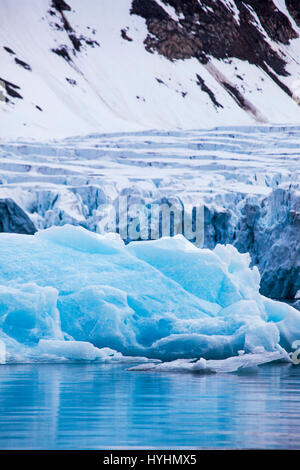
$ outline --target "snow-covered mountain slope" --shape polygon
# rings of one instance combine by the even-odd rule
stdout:
[[[98,132],[180,128],[205,128],[223,124],[296,123],[300,121],[300,109],[297,102],[300,74],[300,3],[296,0],[200,0],[22,0],[0,0],[0,102],[0,138],[23,136],[38,139]]]

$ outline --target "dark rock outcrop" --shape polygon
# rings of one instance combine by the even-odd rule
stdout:
[[[13,98],[23,99],[23,98],[17,90],[20,90],[20,86],[19,86],[8,81],[1,77],[0,76],[0,81],[3,85],[6,91],[7,95]],[[8,102],[8,99],[7,100]]]
[[[23,210],[11,199],[7,198],[8,199],[0,199],[0,232],[12,233],[27,234],[32,235],[37,231],[33,223]]]
[[[278,10],[276,6],[273,2],[273,0],[246,0],[248,1],[243,1],[244,5],[248,5],[254,10],[258,17],[260,21],[262,26],[265,30],[269,37],[273,40],[284,44],[288,44],[291,39],[297,38],[297,34],[293,29],[289,20],[282,12]],[[299,4],[298,0],[292,0],[292,2],[297,3],[299,12]],[[238,3],[239,8],[241,8],[241,0]]]
[[[133,0],[131,14],[139,15],[145,19],[149,33],[144,42],[146,50],[151,53],[155,51],[171,60],[185,59],[194,57],[206,64],[210,56],[220,59],[236,58],[247,61],[260,67],[287,93],[291,95],[289,89],[278,79],[277,75],[289,75],[285,68],[286,64],[282,55],[273,49],[268,38],[282,44],[289,44],[290,40],[298,37],[288,17],[278,10],[272,0],[249,0],[245,1],[235,0],[235,5],[238,12],[238,20],[235,16],[233,11],[226,7],[225,3],[212,0],[203,0],[199,2],[195,0],[163,0],[164,5],[174,7],[178,17],[178,22],[173,18],[154,0]],[[290,0],[290,10],[296,20],[300,14],[298,0]],[[262,31],[261,26],[265,29],[266,34]],[[257,25],[257,19],[261,23]]]
[[[63,0],[53,0],[52,3],[52,7],[56,9],[56,10],[60,12],[67,11],[71,11],[71,7]]]
[[[80,52],[83,45],[89,46],[93,48],[100,45],[97,41],[83,35],[78,35],[75,30],[66,16],[65,12],[71,12],[72,10],[70,6],[63,0],[52,0],[52,8],[48,12],[52,18],[56,18],[58,22],[54,23],[51,20],[49,24],[53,28],[58,29],[62,31],[65,30],[71,43],[71,47],[66,45],[61,45],[57,48],[50,49],[55,53],[60,56],[69,63],[72,62],[71,54],[75,55]]]
[[[286,0],[286,5],[289,12],[295,21],[298,27],[299,26],[300,28],[300,5],[299,0]]]

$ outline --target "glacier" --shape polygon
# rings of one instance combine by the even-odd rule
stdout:
[[[232,245],[217,245],[213,250],[197,248],[181,235],[150,241],[124,243],[118,234],[103,235],[91,232],[81,227],[67,224],[61,227],[51,227],[31,235],[0,233],[0,351],[6,362],[38,362],[83,360],[106,362],[149,362],[149,367],[161,362],[179,361],[198,370],[230,371],[274,360],[288,361],[293,342],[300,338],[300,312],[287,304],[269,299],[259,293],[260,275],[257,267],[250,268],[250,255],[240,253]],[[233,361],[228,369],[228,360]]]
[[[270,298],[290,300],[297,299],[297,293],[300,289],[299,227],[300,215],[299,168],[300,126],[254,126],[168,131],[156,130],[138,133],[122,133],[96,134],[46,142],[17,139],[0,143],[0,200],[3,230],[30,234],[37,230],[67,224],[80,225],[94,232],[104,233],[108,231],[107,222],[108,208],[117,208],[123,198],[127,197],[127,204],[134,218],[134,205],[165,204],[188,207],[204,207],[205,224],[204,237],[204,247],[213,249],[217,243],[234,245],[240,252],[250,252],[252,263],[258,267],[261,275],[261,293]],[[7,199],[11,199],[24,212],[21,218],[17,213],[17,207],[13,211]],[[125,236],[125,241],[130,241],[130,237]]]

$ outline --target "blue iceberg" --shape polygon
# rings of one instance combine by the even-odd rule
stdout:
[[[2,358],[5,347],[5,362],[76,360],[139,362],[180,361],[190,365],[186,369],[204,369],[203,361],[221,361],[231,358],[252,366],[256,354],[261,364],[264,353],[267,361],[286,359],[294,341],[300,339],[300,312],[286,304],[268,299],[259,293],[260,277],[257,267],[251,268],[249,254],[240,254],[232,245],[218,246],[213,250],[197,248],[180,235],[152,241],[136,242],[125,245],[117,234],[98,235],[78,226],[65,225],[40,231],[33,235],[0,233],[0,346]],[[214,363],[214,370],[221,369]],[[195,366],[193,360],[201,361]]]

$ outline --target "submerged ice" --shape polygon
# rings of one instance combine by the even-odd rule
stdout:
[[[257,267],[249,268],[250,258],[248,254],[241,254],[232,246],[218,246],[213,250],[197,248],[180,235],[154,241],[134,242],[127,245],[115,234],[101,235],[90,232],[81,227],[66,225],[38,232],[34,235],[0,234],[0,330],[1,358],[13,362],[28,361],[73,360],[151,362],[147,367],[165,369],[184,365],[184,369],[206,369],[230,371],[272,360],[286,359],[294,341],[300,338],[300,312],[285,304],[268,299],[259,293],[260,277]],[[168,361],[168,365],[153,366],[153,360]]]

